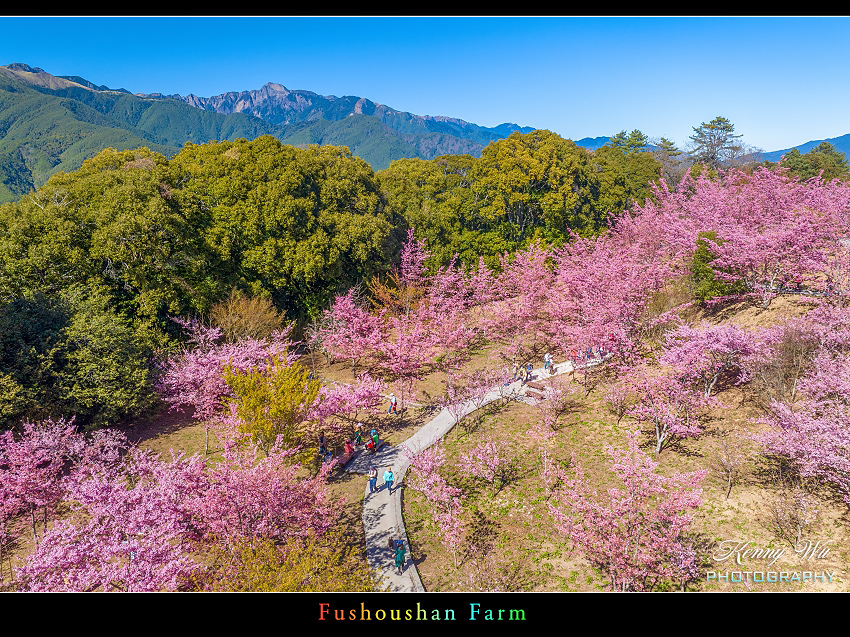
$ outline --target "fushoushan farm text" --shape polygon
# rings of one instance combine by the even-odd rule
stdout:
[[[415,609],[392,609],[388,611],[383,609],[371,610],[365,608],[365,604],[361,602],[359,610],[353,608],[345,609],[331,608],[329,603],[319,603],[319,620],[333,620],[340,621],[344,620],[365,621],[389,619],[395,621],[402,620],[447,620],[452,621],[458,619],[454,609],[423,609],[418,601]],[[480,603],[469,603],[468,621],[482,620],[516,620],[525,621],[525,611],[521,609],[482,609]]]

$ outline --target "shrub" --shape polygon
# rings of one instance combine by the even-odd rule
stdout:
[[[248,296],[234,288],[227,299],[213,306],[210,313],[210,317],[214,326],[220,328],[227,342],[236,342],[246,338],[259,340],[267,338],[274,332],[282,330],[285,324],[284,317],[268,299]]]
[[[699,233],[694,255],[691,261],[690,270],[693,284],[694,298],[703,303],[715,298],[743,293],[745,290],[743,282],[729,283],[719,280],[716,276],[716,271],[710,264],[718,257],[711,249],[711,242],[720,246],[726,242],[722,239],[718,239],[716,233],[712,231]]]

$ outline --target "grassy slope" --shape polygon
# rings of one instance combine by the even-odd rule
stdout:
[[[446,441],[448,480],[466,489],[465,507],[469,532],[459,568],[455,567],[452,555],[442,546],[425,500],[411,489],[404,492],[405,517],[413,557],[428,591],[468,591],[480,586],[497,590],[594,591],[607,589],[607,579],[586,562],[553,527],[546,496],[540,483],[538,449],[526,432],[539,418],[538,408],[524,403],[512,403],[494,407],[451,432]],[[744,478],[727,501],[725,482],[714,472],[703,483],[703,503],[696,514],[693,531],[710,540],[751,540],[757,547],[786,548],[786,554],[770,570],[836,572],[837,578],[833,584],[755,584],[753,590],[771,591],[798,590],[848,590],[847,571],[850,549],[846,506],[823,490],[820,517],[805,536],[823,542],[834,539],[830,556],[804,567],[789,544],[774,537],[766,525],[767,503],[777,493],[767,478],[770,468],[763,457],[749,463]],[[607,445],[625,449],[627,432],[636,426],[627,416],[619,425],[604,403],[607,386],[602,384],[585,398],[583,389],[574,384],[575,410],[564,419],[549,448],[555,459],[566,463],[573,453],[598,493],[618,485],[605,451]],[[765,427],[749,421],[760,414],[744,389],[726,386],[717,395],[727,407],[715,409],[703,436],[685,440],[661,453],[659,471],[667,475],[709,468],[723,434],[734,429],[753,435]],[[164,413],[126,428],[127,435],[142,446],[170,456],[170,451],[204,452],[204,428],[184,415]],[[494,496],[489,487],[462,475],[458,467],[460,455],[487,437],[510,442],[518,462],[517,478]],[[365,422],[393,444],[400,444],[432,415],[424,406],[440,391],[445,373],[435,371],[420,384],[416,405],[402,419],[379,412]],[[693,322],[733,323],[748,328],[765,327],[803,313],[809,308],[802,297],[788,297],[775,300],[766,312],[743,303],[712,315],[694,314]],[[338,474],[329,485],[333,494],[347,499],[343,525],[351,542],[363,547],[362,506],[365,478],[355,474]],[[316,370],[326,382],[352,380],[349,363],[328,364],[320,355],[316,357]],[[709,560],[700,571],[768,570],[754,565],[712,564]],[[746,590],[742,584],[692,583],[690,590]],[[17,552],[15,563],[30,550],[26,538]],[[218,461],[217,441],[213,435],[211,461]],[[481,365],[490,353],[484,350],[471,365]],[[652,454],[652,443],[647,436],[645,449]],[[301,361],[309,367],[311,360],[305,356]]]
[[[446,443],[449,482],[463,486],[467,494],[465,506],[469,531],[459,569],[454,566],[453,556],[442,546],[425,499],[410,489],[404,492],[405,516],[412,554],[428,591],[466,591],[481,586],[501,590],[580,591],[606,590],[608,580],[585,561],[553,527],[547,499],[540,482],[540,463],[536,445],[526,432],[539,418],[539,409],[528,404],[512,403],[492,409],[451,432]],[[769,482],[767,461],[761,458],[748,464],[745,477],[728,498],[722,477],[712,472],[703,484],[703,503],[696,515],[693,530],[709,540],[749,539],[758,547],[786,548],[786,554],[770,570],[835,572],[840,579],[831,584],[755,584],[752,590],[848,590],[846,566],[850,560],[850,543],[845,506],[822,491],[821,516],[805,536],[824,542],[832,538],[833,549],[827,558],[804,568],[788,543],[774,537],[766,526],[767,505],[776,490]],[[601,385],[585,398],[583,389],[574,384],[575,410],[565,418],[549,449],[556,459],[565,463],[573,453],[599,492],[618,485],[605,450],[607,445],[625,449],[627,432],[636,426],[627,416],[619,425],[604,403],[608,385]],[[685,440],[661,453],[659,470],[666,475],[709,468],[724,432],[738,430],[752,435],[765,427],[749,422],[761,414],[742,388],[726,387],[717,396],[727,407],[714,410],[704,436]],[[458,467],[461,454],[488,437],[510,442],[518,462],[517,479],[494,496],[489,487],[463,475]],[[747,328],[766,327],[808,310],[804,298],[778,298],[767,311],[743,304],[712,315],[695,314],[690,318],[696,323],[704,319],[718,324],[733,323]],[[203,427],[191,425],[179,427],[165,424],[159,436],[146,439],[142,444],[167,454],[171,447],[192,452],[203,449]],[[350,536],[362,538],[361,505],[365,478],[351,474],[333,480],[331,491],[349,500],[346,523]],[[393,444],[399,444],[431,416],[427,410],[413,406],[402,421],[382,413],[367,421]],[[329,365],[319,356],[317,370],[324,380],[351,381],[351,368],[346,362]],[[444,374],[436,371],[419,386],[418,406],[441,390]],[[742,584],[692,583],[690,590],[746,590]],[[760,570],[752,562],[748,567],[707,562],[700,571]],[[481,365],[489,353],[482,352],[472,364]],[[652,443],[647,435],[645,449],[652,454]]]
[[[450,434],[446,442],[450,482],[464,486],[467,496],[465,504],[470,532],[460,567],[455,569],[452,555],[442,546],[426,502],[418,492],[404,491],[405,517],[413,555],[427,591],[473,590],[478,585],[504,590],[591,591],[607,589],[607,579],[587,563],[553,527],[547,499],[540,483],[538,449],[526,432],[539,418],[538,408],[522,403],[510,403],[472,420]],[[786,548],[786,554],[770,570],[835,572],[840,579],[831,584],[755,584],[752,590],[848,590],[846,569],[850,548],[845,506],[823,491],[820,517],[805,536],[824,542],[832,538],[833,549],[827,558],[804,568],[788,543],[774,537],[766,525],[767,505],[776,492],[768,479],[769,467],[764,457],[749,463],[742,483],[734,487],[727,501],[724,479],[712,472],[703,484],[703,501],[692,529],[708,540],[749,539],[758,547]],[[583,389],[574,384],[576,405],[552,441],[551,453],[562,462],[574,455],[600,493],[618,482],[610,470],[606,446],[625,448],[627,432],[636,426],[627,416],[619,425],[605,406],[606,385],[602,385],[585,397]],[[659,470],[666,475],[708,468],[724,434],[735,429],[752,435],[764,428],[749,421],[761,415],[742,388],[726,387],[717,396],[727,407],[714,410],[704,436],[686,440],[661,453]],[[459,455],[487,437],[510,442],[518,460],[517,479],[494,496],[489,487],[460,474]],[[767,311],[743,304],[712,315],[695,314],[690,318],[696,323],[704,319],[718,324],[731,323],[750,328],[765,327],[803,313],[808,309],[803,298],[778,298]],[[404,423],[380,413],[370,420],[392,444],[399,444],[430,416],[422,408],[411,408]],[[332,483],[331,490],[350,499],[348,527],[353,536],[363,534],[357,511],[363,492],[363,476],[349,476]],[[203,430],[197,426],[166,433],[144,444],[164,452],[173,445],[189,450],[203,449]],[[351,367],[345,363],[330,365],[320,359],[317,371],[326,380],[350,381]],[[443,372],[435,372],[420,385],[419,405],[440,391]],[[742,584],[692,583],[691,590],[746,590]],[[700,571],[760,570],[752,563],[747,567],[706,562]],[[483,351],[473,364],[481,364],[489,353]],[[646,436],[646,451],[652,453],[651,440]]]
[[[455,568],[451,554],[442,546],[425,500],[418,493],[406,492],[405,516],[414,557],[424,557],[418,569],[428,591],[473,590],[477,582],[499,590],[590,591],[607,589],[607,578],[588,564],[553,527],[546,496],[540,482],[539,450],[526,433],[539,416],[538,408],[515,402],[494,413],[484,416],[470,435],[453,431],[446,444],[449,483],[463,485],[468,494],[466,506],[470,530],[467,547],[477,543],[477,550],[468,551],[460,568]],[[848,590],[846,570],[850,551],[846,506],[825,490],[821,491],[821,516],[803,537],[821,541],[834,540],[829,557],[806,565],[797,558],[790,544],[774,537],[766,525],[767,505],[777,492],[768,480],[770,466],[762,456],[746,465],[746,475],[727,500],[724,480],[713,471],[703,483],[703,503],[696,515],[692,530],[708,540],[751,540],[756,547],[786,548],[785,554],[770,570],[752,561],[742,567],[730,562],[705,562],[699,572],[735,570],[833,571],[839,579],[831,584],[753,584],[753,590]],[[621,485],[610,470],[606,447],[627,448],[627,432],[637,425],[626,416],[619,425],[604,403],[608,385],[602,384],[585,398],[583,388],[574,385],[576,408],[565,420],[552,442],[551,453],[565,464],[573,453],[592,484],[603,494],[605,489]],[[709,469],[724,433],[736,430],[752,435],[765,428],[749,421],[761,415],[742,389],[728,386],[717,396],[727,407],[713,410],[708,427],[701,437],[683,441],[659,455],[660,471],[665,474]],[[462,475],[458,467],[461,454],[488,437],[511,442],[518,462],[517,479],[494,497],[488,487]],[[694,316],[695,321],[704,318],[717,323],[731,322],[746,327],[765,327],[806,311],[802,299],[779,299],[766,311],[740,305],[712,317]],[[690,585],[691,590],[746,590],[742,584],[702,582]],[[647,435],[645,449],[652,455],[652,442]]]

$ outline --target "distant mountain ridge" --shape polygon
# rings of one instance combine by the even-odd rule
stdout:
[[[270,123],[286,127],[324,119],[333,122],[357,115],[373,116],[393,130],[406,135],[437,133],[467,139],[484,146],[497,139],[501,139],[516,131],[526,133],[535,129],[510,123],[503,123],[496,127],[484,127],[456,118],[444,116],[424,116],[398,110],[362,97],[354,96],[323,96],[307,90],[290,90],[281,84],[270,82],[259,89],[226,93],[206,98],[190,94],[186,96],[175,94],[166,96],[153,94],[139,96],[177,99],[198,108],[223,114],[244,113],[252,115]]]
[[[54,172],[74,170],[87,158],[110,146],[120,150],[146,146],[171,157],[187,142],[202,143],[213,140],[251,139],[268,134],[292,145],[327,144],[344,146],[379,170],[387,168],[393,160],[405,158],[432,159],[443,154],[469,154],[478,157],[489,143],[517,131],[527,133],[535,129],[506,123],[490,128],[446,116],[421,116],[397,110],[358,96],[323,96],[304,90],[291,91],[281,84],[269,83],[254,91],[231,92],[207,98],[192,95],[134,94],[126,89],[97,84],[77,75],[55,76],[41,68],[20,62],[0,67],[0,201],[10,201],[43,184]]]
[[[375,171],[387,168],[392,161],[404,158],[432,159],[446,154],[468,154],[479,158],[488,144],[516,132],[527,133],[536,129],[507,122],[491,128],[452,117],[410,114],[359,96],[323,96],[307,90],[293,90],[272,81],[255,90],[233,91],[210,97],[132,93],[126,89],[99,85],[77,75],[55,76],[39,67],[16,63],[0,67],[0,202],[13,200],[42,185],[53,173],[78,169],[82,162],[108,146],[121,150],[145,146],[171,157],[187,142],[201,143],[271,135],[288,144],[304,147],[310,144],[329,144],[348,147],[352,153],[370,163]],[[608,136],[578,139],[575,144],[594,151],[610,141]],[[827,140],[841,152],[850,153],[850,134]],[[775,161],[791,149],[763,153],[763,158]],[[796,146],[804,154],[819,144],[821,139]]]

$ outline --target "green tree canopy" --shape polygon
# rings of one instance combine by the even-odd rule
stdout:
[[[607,145],[614,148],[618,148],[628,152],[639,152],[647,149],[649,142],[649,137],[639,130],[636,129],[627,134],[625,130],[611,137]]]
[[[255,297],[270,294],[276,305],[294,318],[317,315],[335,292],[386,269],[393,244],[392,225],[384,210],[384,200],[373,172],[366,162],[352,156],[348,149],[329,146],[296,149],[266,135],[255,140],[198,145],[187,145],[169,164],[171,179],[180,186],[173,194],[182,212],[200,232],[208,271],[204,280],[198,282],[197,294],[206,300],[206,307],[227,295],[233,287],[247,288]]]
[[[287,366],[278,360],[267,370],[253,370],[245,372],[231,369],[226,370],[225,379],[235,395],[236,414],[242,423],[242,431],[268,455],[280,435],[287,448],[305,442],[308,431],[308,412],[318,396],[320,385],[319,380],[311,380],[309,370],[298,364]],[[306,461],[313,453],[312,449],[301,456]]]
[[[660,167],[651,153],[629,152],[627,147],[608,146],[593,153],[549,131],[539,130],[528,134],[514,133],[508,138],[492,142],[478,159],[467,156],[447,156],[431,160],[399,160],[378,174],[390,208],[421,236],[427,239],[432,255],[431,265],[444,265],[457,253],[463,263],[474,264],[483,256],[490,266],[498,265],[498,254],[514,251],[539,238],[555,244],[568,240],[572,231],[585,237],[604,231],[610,216],[619,214],[634,201],[641,201],[650,194],[649,183],[659,178]],[[632,139],[643,138],[641,131],[633,131]],[[637,140],[635,148],[646,142]]]
[[[0,300],[43,293],[54,298],[66,285],[91,283],[107,288],[120,311],[167,328],[169,315],[208,312],[212,305],[226,297],[234,287],[258,297],[270,297],[291,319],[316,315],[336,291],[388,270],[390,258],[401,241],[385,208],[383,195],[370,167],[343,148],[327,147],[294,148],[268,136],[253,140],[187,146],[171,160],[145,149],[130,151],[105,150],[75,172],[55,174],[44,187],[17,202],[0,206]]]
[[[694,135],[689,138],[693,144],[692,154],[694,161],[703,163],[715,170],[741,153],[743,147],[736,141],[743,136],[734,134],[734,125],[726,118],[719,116],[707,124],[703,122],[699,127],[693,127]]]
[[[64,291],[59,300],[40,295],[31,298],[19,298],[0,307],[0,424],[11,424],[22,418],[41,418],[55,416],[76,416],[78,424],[98,426],[114,423],[128,415],[140,413],[152,403],[153,353],[158,340],[145,324],[133,323],[110,307],[111,301],[106,289],[72,286]]]
[[[807,153],[802,155],[797,148],[793,149],[782,158],[782,166],[788,169],[790,173],[805,180],[820,175],[824,179],[846,178],[849,172],[845,154],[840,152],[829,142],[824,141]]]

